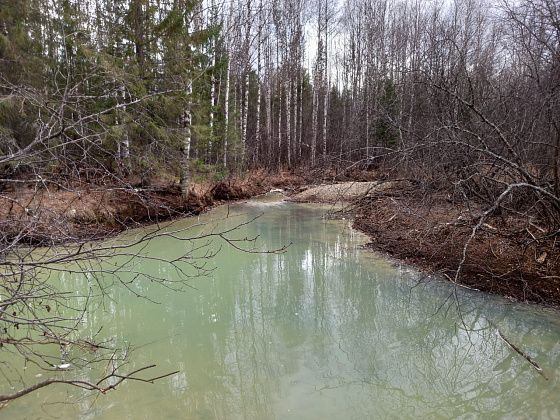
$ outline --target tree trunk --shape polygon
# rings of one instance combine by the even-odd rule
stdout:
[[[287,161],[288,167],[291,167],[291,93],[290,82],[286,80],[285,89],[285,108],[286,116],[286,139],[287,157]]]
[[[228,158],[228,144],[229,122],[229,107],[230,85],[230,76],[231,58],[228,54],[227,60],[226,81],[225,91],[224,118],[224,136],[223,164],[224,168],[227,168]]]
[[[245,88],[243,100],[243,108],[242,113],[243,117],[242,124],[242,131],[241,154],[241,165],[242,169],[245,169],[245,165],[247,140],[248,112],[249,108],[249,96],[250,80],[250,76],[248,68],[245,75],[244,89]]]
[[[131,168],[130,155],[130,142],[128,134],[128,130],[125,121],[126,110],[126,106],[122,106],[122,111],[117,111],[118,118],[117,124],[121,125],[122,131],[122,137],[118,144],[118,156],[120,165],[124,172],[128,174]],[[125,90],[124,86],[120,86],[119,89],[120,102],[123,104],[126,103],[126,97]]]
[[[302,141],[303,119],[303,80],[301,71],[299,71],[299,99],[298,101],[299,115],[298,119],[299,123],[297,136],[298,138],[298,159],[301,164],[302,158]]]
[[[216,62],[215,51],[212,51],[212,60],[211,67],[212,65],[211,82],[210,101],[209,124],[209,132],[210,139],[207,147],[208,155],[207,159],[209,163],[212,163],[212,155],[214,132],[214,111],[216,103],[216,95],[214,71],[215,64]],[[214,45],[214,42],[211,43]]]
[[[317,127],[318,123],[318,94],[316,84],[314,84],[313,89],[313,94],[312,117],[312,131],[311,154],[311,166],[314,166],[316,162],[316,153],[318,133]]]
[[[255,146],[254,163],[258,165],[259,155],[259,151],[261,147],[261,141],[262,143],[261,136],[261,93],[260,70],[260,52],[259,54],[259,63],[257,73],[257,96],[256,119],[256,127]]]
[[[183,117],[184,138],[181,150],[181,168],[180,185],[181,193],[184,199],[188,198],[188,193],[190,181],[189,161],[190,157],[191,139],[191,129],[192,119],[191,102],[190,104],[192,93],[192,80],[188,85],[187,92],[189,101]]]

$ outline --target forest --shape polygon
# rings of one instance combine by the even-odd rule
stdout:
[[[3,3],[1,19],[2,159],[4,184],[19,173],[55,177],[82,177],[99,170],[138,176],[147,184],[160,172],[172,173],[187,183],[189,165],[212,165],[228,174],[252,168],[271,169],[326,166],[346,168],[352,165],[389,168],[424,183],[455,185],[457,189],[491,202],[509,185],[522,183],[513,194],[534,195],[552,206],[558,193],[558,144],[559,140],[558,79],[559,18],[557,2],[544,0],[489,4],[479,1],[434,2],[422,1],[349,1],[336,6],[328,2],[299,0],[230,2],[170,1],[65,1],[13,0]]]
[[[63,305],[65,294],[41,281],[38,270],[124,251],[117,247],[95,249],[84,246],[93,239],[106,238],[130,227],[200,212],[216,203],[248,197],[279,187],[298,193],[308,184],[369,181],[389,185],[388,189],[369,191],[346,206],[357,227],[371,236],[370,246],[445,277],[452,282],[525,301],[560,306],[560,254],[557,241],[560,230],[560,5],[557,0],[226,0],[0,0],[0,323],[5,326],[0,342],[28,358],[36,358],[37,334],[60,343],[68,321],[33,312],[46,298]],[[71,244],[58,258],[46,254],[29,259],[33,249]],[[15,399],[36,389],[29,387],[20,393],[0,395],[0,401]],[[89,383],[76,385],[95,391],[112,389]],[[120,384],[125,378],[114,369],[109,376]],[[24,325],[31,331],[24,340],[17,330]],[[150,240],[165,233],[157,231],[143,239]],[[189,260],[171,261],[172,267]]]

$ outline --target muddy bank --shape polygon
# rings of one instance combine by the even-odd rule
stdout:
[[[50,185],[23,184],[14,191],[5,192],[0,195],[0,225],[1,239],[7,243],[14,241],[35,245],[52,245],[66,242],[98,239],[118,233],[130,228],[160,222],[174,218],[196,215],[224,202],[245,199],[265,193],[274,187],[296,191],[307,181],[297,174],[281,173],[272,175],[265,172],[254,171],[243,177],[230,178],[216,183],[193,183],[186,198],[182,196],[179,187],[176,183],[155,183],[147,187],[127,185],[102,185],[78,183]]]
[[[453,201],[445,193],[421,194],[412,182],[347,183],[310,189],[291,198],[298,201],[332,202],[336,200],[347,204],[345,211],[353,216],[355,227],[369,235],[371,241],[367,246],[416,266],[425,271],[438,274],[452,281],[456,281],[456,273],[462,259],[464,246],[472,232],[472,228],[484,209],[471,202],[469,208]],[[535,240],[546,227],[530,221],[510,215],[498,214],[488,219],[467,249],[467,256],[457,279],[460,284],[476,289],[505,296],[519,301],[537,303],[560,307],[560,254],[554,235],[545,240]]]

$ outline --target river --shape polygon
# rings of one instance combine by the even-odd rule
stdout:
[[[209,262],[216,269],[208,277],[191,279],[190,288],[180,293],[146,281],[140,289],[156,303],[141,298],[122,287],[115,287],[101,305],[92,305],[82,325],[84,335],[102,328],[102,336],[135,346],[128,369],[154,363],[160,373],[177,370],[181,372],[152,384],[129,382],[98,398],[84,398],[84,391],[62,386],[50,386],[10,404],[0,411],[1,418],[190,419],[341,419],[392,418],[560,418],[559,386],[560,336],[560,314],[535,306],[511,303],[505,299],[463,289],[454,290],[451,284],[418,273],[413,269],[361,248],[367,238],[350,228],[350,221],[325,219],[326,207],[280,202],[276,197],[220,207],[198,218],[175,221],[173,227],[205,223],[230,226],[259,217],[230,235],[237,238],[259,235],[256,245],[260,250],[274,250],[290,244],[285,253],[246,253],[222,243],[220,253]],[[150,243],[150,255],[167,259],[182,252],[173,240],[164,237]],[[544,377],[501,339],[496,329],[541,365]],[[177,275],[153,260],[135,268],[148,273],[169,276]],[[61,282],[80,281],[67,276]]]

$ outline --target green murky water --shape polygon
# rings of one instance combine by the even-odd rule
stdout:
[[[103,325],[102,336],[135,345],[130,368],[156,363],[159,374],[178,369],[181,373],[152,384],[128,382],[115,391],[96,399],[86,398],[80,390],[60,386],[47,388],[17,401],[0,410],[2,418],[189,419],[341,419],[392,418],[560,418],[560,316],[556,313],[465,290],[457,291],[462,311],[457,311],[457,300],[450,297],[451,285],[434,280],[422,282],[419,274],[361,249],[365,237],[351,230],[348,221],[325,220],[323,208],[264,200],[215,209],[201,218],[174,222],[173,227],[211,221],[230,226],[263,215],[233,235],[238,238],[259,234],[258,247],[273,249],[292,243],[283,255],[243,253],[225,245],[212,263],[216,268],[211,277],[191,280],[192,289],[179,293],[145,281],[141,290],[159,303],[151,303],[122,288],[114,289],[102,306],[93,305],[83,324],[84,333],[96,331]],[[548,381],[506,345],[487,320],[498,326],[504,335],[542,365]],[[182,252],[178,244],[167,237],[150,243],[150,256],[168,258]],[[134,269],[150,274],[172,277],[176,274],[154,260]],[[79,281],[66,275],[61,282]]]

